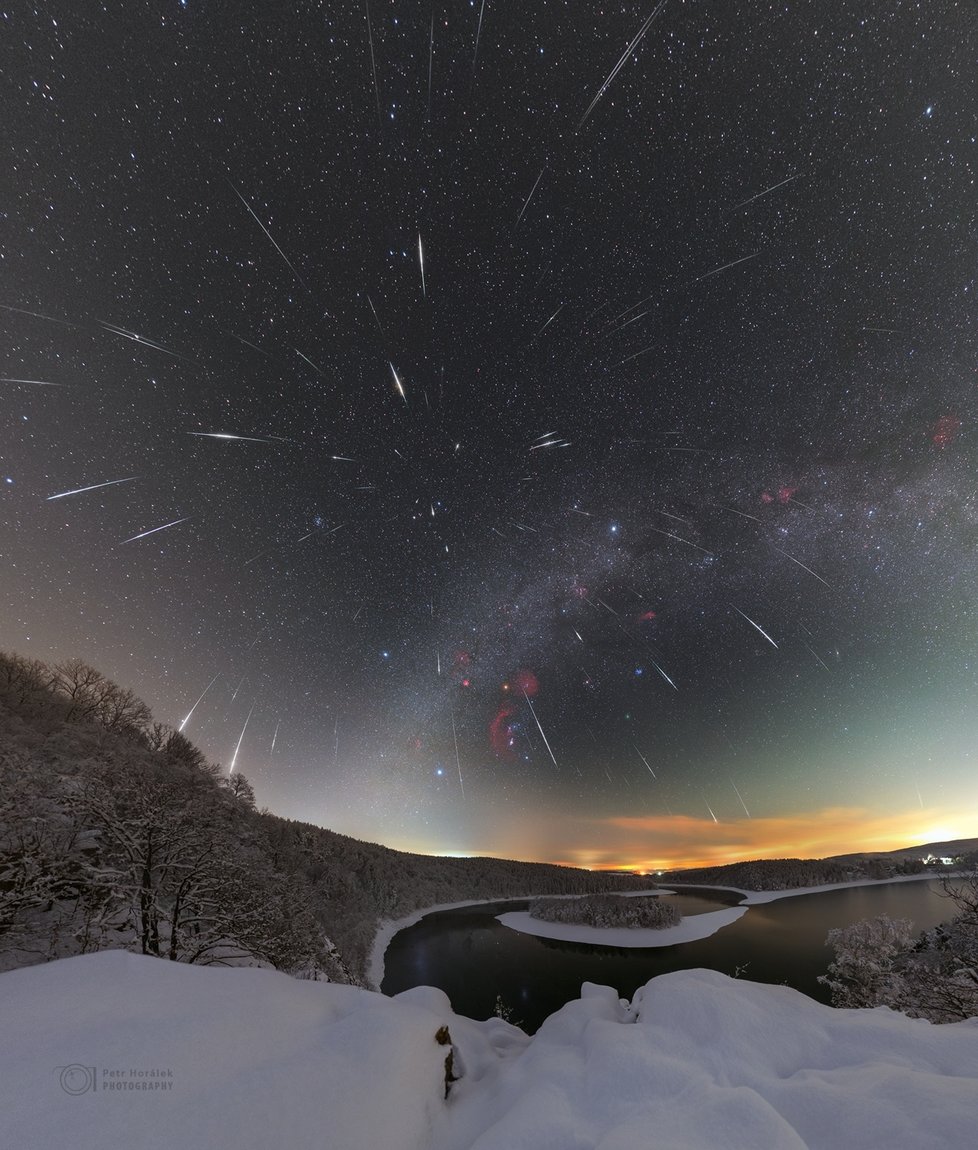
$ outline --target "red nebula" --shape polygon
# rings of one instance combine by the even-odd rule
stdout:
[[[514,714],[515,708],[511,703],[502,703],[489,725],[490,745],[493,751],[500,756],[507,757],[511,755],[510,741],[512,737],[512,730],[507,720]]]
[[[650,621],[656,618],[656,612],[651,610],[642,613],[639,617],[639,621]]]
[[[785,504],[790,501],[799,488],[795,487],[781,486],[778,491],[778,501],[783,504]]]
[[[762,502],[766,504],[770,504],[774,501],[774,497],[767,491],[763,491],[760,497]]]
[[[933,443],[942,449],[954,442],[962,423],[957,417],[945,415],[939,418],[934,427],[931,438]]]
[[[533,672],[528,670],[520,670],[513,678],[516,690],[520,693],[533,698],[537,693],[539,689],[539,683],[537,678]]]
[[[461,686],[465,688],[470,687],[471,683],[470,679],[466,677],[461,680]]]

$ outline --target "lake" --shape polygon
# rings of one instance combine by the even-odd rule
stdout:
[[[702,941],[647,949],[615,948],[544,939],[512,931],[495,921],[495,914],[527,908],[527,900],[502,902],[433,913],[395,935],[387,951],[382,991],[389,996],[419,984],[440,987],[449,997],[456,1012],[476,1019],[490,1016],[498,994],[523,1028],[533,1034],[546,1017],[579,995],[582,981],[614,986],[621,997],[628,998],[651,977],[676,970],[704,967],[762,982],[788,985],[820,1001],[828,1002],[827,990],[816,981],[833,957],[824,942],[829,929],[881,914],[913,920],[917,931],[932,927],[956,914],[954,904],[941,895],[937,879],[830,890],[753,906],[737,921]],[[722,891],[674,895],[683,916],[719,909],[737,902],[739,897]]]

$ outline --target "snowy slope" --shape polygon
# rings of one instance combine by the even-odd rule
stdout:
[[[235,1150],[469,1150],[682,1150],[814,1148],[857,1150],[973,1146],[978,1117],[978,1020],[939,1028],[889,1012],[833,1011],[789,989],[736,981],[710,971],[684,971],[652,980],[625,1006],[612,990],[585,984],[581,998],[552,1015],[533,1039],[498,1019],[478,1023],[453,1015],[442,992],[420,987],[392,999],[348,986],[297,981],[267,970],[195,968],[119,952],[105,952],[0,974],[0,1148],[102,1150],[106,1147]],[[435,1042],[436,1031],[447,1023],[454,1046],[453,1071],[462,1076],[444,1100],[446,1047]]]

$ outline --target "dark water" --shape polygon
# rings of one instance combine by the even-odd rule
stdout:
[[[653,976],[677,970],[704,967],[762,982],[787,984],[823,1002],[828,997],[817,981],[833,957],[824,942],[829,929],[881,914],[912,920],[919,931],[952,917],[956,907],[942,895],[936,880],[843,889],[785,899],[749,908],[740,920],[702,941],[649,949],[624,949],[542,939],[512,931],[495,921],[496,914],[528,907],[525,900],[433,913],[395,936],[387,951],[383,993],[394,994],[419,984],[439,987],[447,993],[456,1012],[476,1019],[490,1016],[498,994],[528,1032],[533,1033],[545,1018],[578,995],[583,981],[612,986],[626,999]],[[713,897],[676,896],[683,916],[718,909],[738,899],[723,892],[709,892]]]

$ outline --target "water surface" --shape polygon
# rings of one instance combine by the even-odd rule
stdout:
[[[544,939],[509,930],[494,920],[497,913],[528,908],[527,900],[502,902],[433,913],[395,936],[386,953],[383,993],[393,994],[417,985],[434,985],[446,991],[456,1012],[477,1019],[491,1015],[498,995],[530,1034],[561,1005],[579,996],[582,981],[612,986],[626,999],[653,976],[676,970],[704,967],[762,982],[787,984],[821,1001],[829,1001],[826,990],[816,981],[833,957],[824,942],[829,929],[881,914],[913,920],[918,931],[934,926],[955,914],[955,906],[942,896],[939,881],[921,881],[846,888],[789,898],[751,907],[743,917],[706,940],[656,948],[626,949]],[[674,896],[683,915],[716,910],[739,900],[737,895],[716,891]]]

